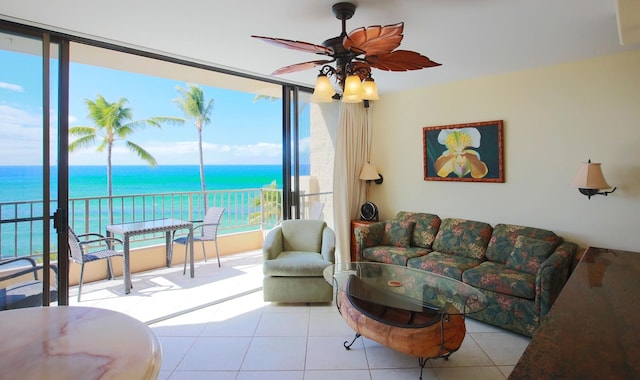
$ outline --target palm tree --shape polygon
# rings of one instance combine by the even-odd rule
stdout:
[[[129,150],[151,166],[157,166],[155,158],[147,151],[127,138],[134,133],[135,129],[149,125],[160,128],[163,123],[182,124],[184,120],[173,117],[153,117],[148,119],[133,121],[133,114],[131,109],[125,106],[129,101],[125,98],[121,98],[111,104],[102,96],[98,94],[95,101],[89,99],[85,99],[89,112],[88,117],[94,122],[96,126],[77,126],[69,129],[69,134],[79,137],[69,144],[69,151],[72,152],[92,146],[101,138],[97,151],[107,150],[107,174],[108,196],[112,197],[112,150],[115,142],[121,140],[125,141],[126,146]]]
[[[188,90],[177,85],[176,89],[182,96],[173,100],[187,117],[193,119],[198,133],[201,190],[204,198],[204,205],[206,210],[206,185],[204,167],[202,140],[202,128],[211,121],[210,115],[213,109],[214,99],[210,99],[209,101],[205,101],[203,90],[198,85],[188,84]]]

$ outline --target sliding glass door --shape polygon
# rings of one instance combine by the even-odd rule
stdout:
[[[10,304],[5,307],[43,306],[59,300],[60,304],[66,304],[67,279],[65,275],[67,266],[65,234],[58,236],[54,227],[54,214],[60,217],[66,216],[66,203],[67,183],[65,179],[66,169],[66,115],[65,104],[66,92],[64,87],[59,84],[65,80],[64,67],[66,45],[51,40],[48,34],[21,33],[20,29],[0,31],[0,61],[2,65],[2,77],[0,81],[0,176],[0,252],[1,259],[0,277],[8,278],[17,271],[24,271],[25,275],[12,278],[0,284],[3,290],[0,295]],[[33,286],[41,287],[41,296],[33,296]],[[58,256],[59,241],[63,242],[63,255]]]

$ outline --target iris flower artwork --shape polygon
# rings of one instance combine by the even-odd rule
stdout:
[[[430,127],[423,127],[424,157],[424,180],[455,181],[492,182],[504,182],[502,151],[502,120],[495,121]]]

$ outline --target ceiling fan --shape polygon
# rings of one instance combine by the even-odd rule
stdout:
[[[356,6],[348,2],[341,2],[333,5],[332,10],[336,18],[342,21],[342,31],[340,35],[326,40],[320,45],[300,41],[252,35],[252,37],[280,47],[328,56],[330,59],[322,59],[299,63],[283,67],[273,72],[272,75],[280,75],[310,69],[321,66],[313,96],[316,101],[332,101],[335,93],[328,77],[333,76],[343,92],[342,100],[346,102],[354,102],[377,99],[377,90],[371,74],[371,68],[388,71],[398,71],[417,70],[441,65],[416,52],[405,50],[397,50],[403,38],[404,22],[383,26],[378,25],[358,28],[346,34],[346,21],[354,15]],[[329,65],[335,61],[335,68]]]

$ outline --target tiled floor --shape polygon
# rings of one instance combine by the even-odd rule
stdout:
[[[279,380],[342,380],[388,380],[418,379],[420,371],[417,358],[399,353],[367,339],[359,338],[349,352],[343,348],[343,341],[353,339],[354,332],[345,324],[334,305],[287,305],[262,302],[261,283],[261,256],[258,251],[225,257],[221,269],[213,262],[197,264],[195,279],[183,275],[180,267],[133,275],[134,291],[124,297],[121,279],[88,284],[83,291],[83,301],[79,304],[119,310],[149,323],[162,342],[163,358],[160,379]],[[507,377],[529,342],[528,338],[467,318],[467,335],[460,349],[447,360],[440,359],[428,361],[423,371],[423,379],[503,379]]]

